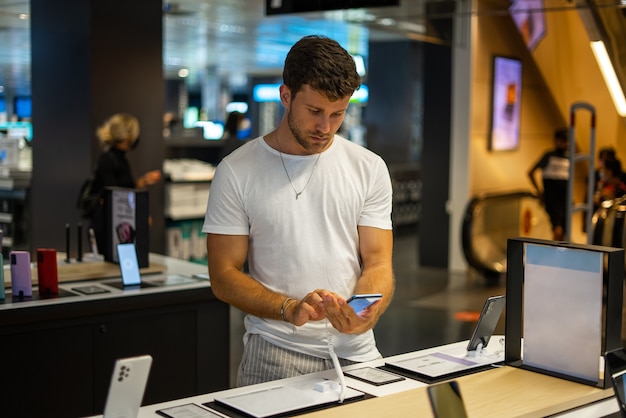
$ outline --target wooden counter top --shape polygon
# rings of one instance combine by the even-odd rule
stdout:
[[[604,390],[526,370],[506,366],[458,378],[460,388],[469,417],[493,418],[516,417],[544,417],[584,405],[613,396],[613,389]],[[433,417],[425,387],[408,391],[331,408],[303,415],[305,417],[333,417],[342,418],[356,416],[361,418],[386,416],[409,417]]]

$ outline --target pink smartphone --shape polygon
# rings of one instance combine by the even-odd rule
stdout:
[[[10,251],[10,267],[11,275],[12,293],[14,297],[32,297],[32,279],[30,261],[30,253],[26,251]]]

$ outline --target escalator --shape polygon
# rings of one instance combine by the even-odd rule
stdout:
[[[606,246],[617,248],[626,248],[626,225],[625,221],[626,215],[626,197],[621,198],[604,202],[600,208],[594,213],[592,220],[592,237],[591,244]]]
[[[482,195],[472,198],[467,204],[462,226],[462,243],[464,255],[469,265],[478,272],[483,275],[488,282],[497,281],[506,270],[507,240],[511,238],[521,237],[545,239],[552,239],[552,230],[549,218],[540,200],[534,193],[522,192]]]

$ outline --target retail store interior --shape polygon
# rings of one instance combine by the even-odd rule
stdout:
[[[147,28],[116,32],[127,41],[115,40],[125,57],[142,56],[143,60],[124,59],[130,71],[116,75],[125,89],[138,89],[135,94],[124,95],[123,108],[138,115],[142,126],[142,144],[152,152],[136,152],[129,155],[137,173],[161,167],[172,179],[189,167],[168,163],[190,157],[201,163],[216,164],[227,149],[219,138],[229,109],[247,109],[246,126],[240,137],[255,137],[274,127],[282,111],[272,94],[280,80],[281,63],[289,46],[305,33],[323,33],[340,40],[363,66],[363,86],[351,107],[341,132],[352,140],[363,144],[386,159],[396,183],[398,200],[393,212],[397,225],[422,220],[421,233],[428,236],[429,246],[420,246],[421,264],[463,271],[469,267],[459,242],[466,206],[477,196],[532,191],[526,173],[540,153],[551,147],[554,129],[568,126],[573,103],[591,103],[598,121],[592,130],[585,113],[575,126],[576,146],[584,153],[590,152],[589,137],[595,136],[595,149],[612,145],[619,155],[626,154],[624,122],[593,53],[590,41],[604,40],[618,79],[623,79],[623,5],[617,1],[577,5],[550,0],[538,4],[479,2],[470,3],[401,1],[383,7],[268,14],[266,1],[218,1],[184,0],[171,3],[151,2],[125,10],[124,16],[158,14],[156,29],[163,40],[152,48],[144,48],[139,36]],[[83,19],[86,12],[73,7],[44,9],[34,17],[30,14],[47,3],[0,1],[2,27],[0,47],[0,80],[6,123],[11,123],[11,136],[20,137],[18,157],[12,151],[7,162],[15,166],[3,183],[14,187],[9,195],[12,230],[4,233],[5,248],[31,249],[43,246],[65,248],[63,229],[80,221],[74,204],[81,182],[92,171],[99,149],[94,130],[120,107],[107,75],[88,69],[106,67],[111,58],[94,55],[79,66],[69,66],[73,49],[56,48],[50,57],[47,41],[55,27],[34,19],[48,15],[57,19]],[[202,237],[196,234],[205,199],[209,183],[192,186],[163,182],[150,188],[150,203],[153,213],[150,250],[191,259],[202,259]],[[522,88],[509,90],[517,106],[504,103],[505,121],[511,116],[511,136],[499,141],[494,108],[505,93],[495,95],[494,74],[496,58],[513,60]],[[85,89],[67,69],[85,68],[96,88],[94,98],[83,98]],[[575,198],[583,200],[586,174],[582,166],[575,180]],[[573,241],[586,242],[584,226],[573,229]],[[115,14],[107,15],[102,25],[125,25]],[[71,118],[83,124],[64,124],[65,109],[76,110]],[[52,161],[42,157],[62,148],[70,150]],[[210,168],[195,164],[199,176],[210,178]],[[170,244],[182,235],[189,242],[174,249]],[[182,207],[169,205],[180,202],[178,191],[189,202]],[[185,224],[181,231],[168,235],[180,220]],[[24,210],[24,185],[28,185],[28,207]],[[418,189],[421,206],[407,188]],[[100,26],[87,35],[98,41]],[[545,237],[544,231],[531,231],[527,235]],[[47,90],[51,76],[56,90]],[[39,106],[40,117],[29,120]],[[98,102],[90,103],[77,107],[79,100]],[[43,90],[35,95],[33,85]]]
[[[551,148],[555,129],[568,128],[577,153],[572,193],[574,206],[590,204],[587,193],[599,148],[612,146],[623,160],[626,154],[626,102],[619,86],[626,87],[626,6],[623,0],[426,1],[398,0],[367,2],[373,6],[348,8],[335,10],[296,9],[300,5],[325,2],[252,0],[108,1],[89,0],[90,11],[69,0],[0,0],[0,159],[0,225],[5,264],[11,251],[54,247],[62,261],[90,251],[87,235],[76,250],[75,232],[82,221],[74,204],[80,185],[92,171],[100,149],[94,130],[111,114],[120,111],[136,114],[141,124],[141,145],[128,156],[136,173],[160,168],[166,180],[148,188],[150,213],[149,251],[206,268],[207,258],[204,234],[200,233],[214,169],[224,155],[247,140],[273,130],[283,114],[277,94],[284,57],[291,45],[305,34],[324,34],[338,40],[353,56],[364,82],[352,100],[340,134],[382,156],[389,166],[394,189],[393,200],[395,297],[374,329],[379,349],[385,357],[464,340],[470,336],[487,297],[506,294],[507,239],[518,237],[552,239],[552,230],[540,198],[532,189],[526,173],[542,153]],[[603,206],[592,224],[579,209],[570,213],[567,241],[624,248],[624,204]],[[119,353],[106,335],[129,336],[95,320],[79,335],[89,342],[71,352],[87,364],[83,351]],[[228,328],[228,360],[228,385],[233,386],[242,351],[243,313],[231,307]],[[235,141],[223,139],[226,120],[234,110],[244,114]],[[595,55],[600,41],[605,45],[618,84],[606,84],[604,63]],[[196,363],[181,366],[199,388],[214,390],[205,375],[195,378]],[[20,333],[23,319],[13,310],[7,334]],[[93,404],[80,406],[95,413],[105,388],[96,384]],[[189,345],[192,353],[206,347],[206,334]],[[68,338],[82,319],[65,320]],[[504,313],[493,333],[505,334]],[[195,310],[205,309],[201,301],[191,300]],[[150,394],[161,401],[171,395]],[[101,366],[94,375],[107,375]],[[197,318],[213,316],[203,311]]]

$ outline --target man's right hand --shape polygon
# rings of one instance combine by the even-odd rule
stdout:
[[[302,299],[298,300],[287,307],[285,315],[289,322],[297,326],[301,326],[310,321],[318,321],[326,318],[325,310],[322,303],[322,299],[318,293],[315,291],[308,294]]]

